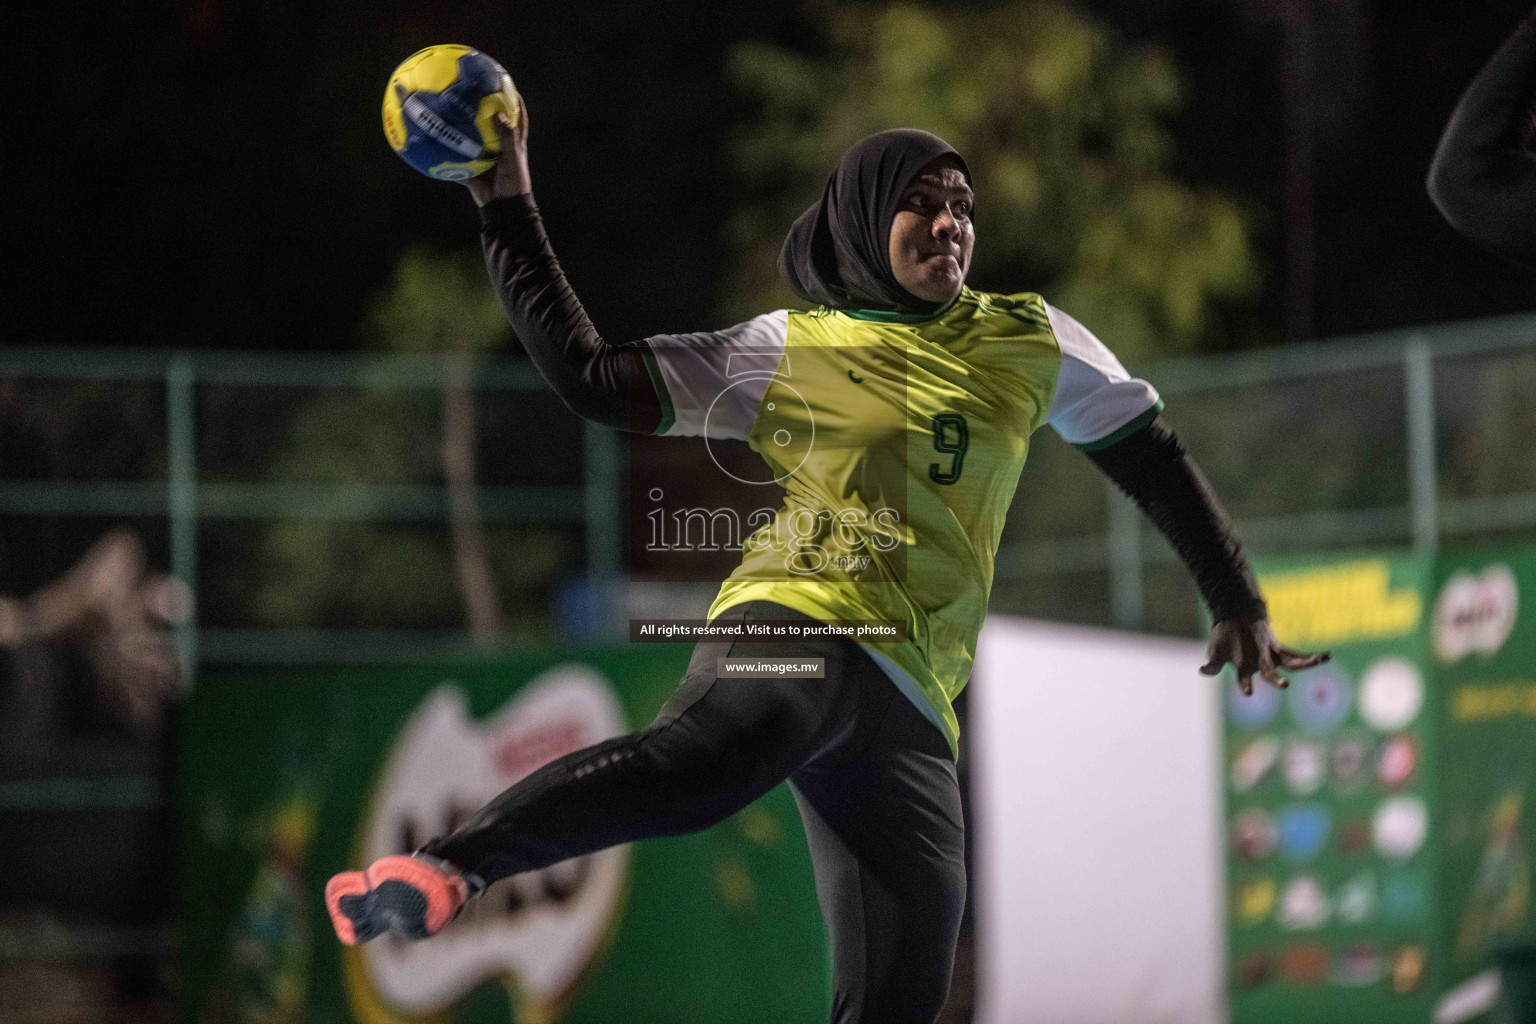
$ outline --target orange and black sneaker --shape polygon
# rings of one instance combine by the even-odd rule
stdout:
[[[339,939],[346,945],[362,944],[392,930],[410,939],[424,939],[439,932],[458,915],[468,899],[484,888],[476,876],[461,874],[444,862],[431,857],[394,855],[377,860],[365,870],[344,872],[332,877],[326,887],[326,904]]]

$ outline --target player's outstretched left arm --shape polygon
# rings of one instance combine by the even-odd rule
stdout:
[[[1189,567],[1215,621],[1201,673],[1214,676],[1227,664],[1233,664],[1242,693],[1251,694],[1255,674],[1280,689],[1288,685],[1280,670],[1293,671],[1312,667],[1330,658],[1328,653],[1306,654],[1282,646],[1273,635],[1253,574],[1225,512],[1210,485],[1161,416],[1108,447],[1086,452],[1096,465],[1139,506]]]
[[[1047,304],[1044,309],[1063,357],[1048,420],[1064,439],[1084,451],[1099,468],[1142,509],[1188,566],[1214,619],[1203,673],[1215,676],[1226,663],[1234,665],[1241,690],[1251,694],[1255,674],[1280,688],[1288,685],[1280,672],[1308,668],[1328,659],[1328,654],[1303,654],[1280,646],[1269,627],[1266,607],[1240,544],[1214,492],[1160,414],[1162,402],[1149,382],[1131,377],[1110,350],[1091,331],[1065,312]]]

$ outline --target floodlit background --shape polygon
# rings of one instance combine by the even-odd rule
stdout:
[[[701,614],[733,558],[665,562],[643,552],[649,488],[704,502],[720,475],[696,440],[621,437],[579,422],[548,392],[507,327],[479,263],[475,209],[462,189],[414,174],[387,149],[377,107],[390,70],[425,44],[467,42],[502,61],[530,105],[534,188],[561,261],[599,329],[612,341],[725,326],[791,301],[771,268],[784,232],[850,141],[897,124],[935,130],[967,156],[979,192],[973,288],[1039,292],[1086,324],[1164,394],[1168,414],[1261,558],[1278,574],[1371,551],[1394,559],[1390,586],[1422,588],[1422,632],[1459,551],[1518,551],[1536,537],[1536,275],[1478,250],[1444,225],[1422,188],[1434,144],[1460,92],[1528,8],[1518,0],[1433,6],[1348,0],[1028,0],[1012,3],[241,3],[183,0],[35,6],[13,17],[3,232],[9,253],[0,405],[0,861],[0,1019],[22,1021],[246,1021],[561,1020],[739,1020],[756,998],[766,1019],[819,1019],[827,976],[798,823],[782,799],[701,837],[543,880],[505,905],[510,949],[528,920],[607,922],[565,967],[531,968],[507,952],[441,1006],[389,988],[377,963],[339,957],[315,894],[327,875],[356,859],[396,789],[451,803],[473,789],[409,775],[410,729],[436,722],[467,750],[531,721],[551,666],[588,663],[625,728],[644,724],[686,660],[687,648],[624,646],[628,618]],[[1196,592],[1172,553],[1086,461],[1047,431],[1036,437],[999,552],[991,605],[1000,643],[1039,639],[1063,668],[1045,680],[1006,657],[977,663],[984,694],[1095,685],[1084,651],[1143,641],[1013,621],[1029,619],[1147,634],[1149,665],[1203,628]],[[1156,794],[1200,842],[1155,846],[1165,894],[1183,883],[1203,929],[1113,1020],[1269,1019],[1251,993],[1381,989],[1384,1020],[1429,1019],[1424,998],[1389,992],[1412,935],[1381,938],[1382,975],[1313,976],[1308,945],[1277,937],[1263,978],[1228,955],[1221,783],[1250,739],[1219,736],[1211,684],[1159,671],[1157,685],[1203,687],[1211,720],[1136,712],[1095,719],[1090,701],[961,700],[961,715],[998,708],[986,727],[1145,771],[1149,754],[1108,724],[1144,721],[1161,744],[1202,751],[1207,774],[1183,765]],[[984,979],[1041,977],[1010,966],[986,917],[1012,898],[1061,899],[1028,872],[1071,868],[1073,843],[1137,843],[1134,830],[1104,826],[1116,787],[1097,776],[1050,773],[1050,758],[983,764],[984,739],[961,757],[976,836],[1011,834],[1024,845],[974,872],[948,1020],[1019,1024],[1112,1019],[1061,985],[1009,1004]],[[1432,808],[1429,827],[1453,872],[1467,837],[1533,834],[1498,793],[1464,813]],[[1085,881],[1082,926],[1111,930],[1134,877]],[[1493,845],[1492,867],[1531,885],[1524,847]],[[1002,828],[1004,778],[1042,839]],[[1424,781],[1461,770],[1424,735]],[[1495,901],[1491,931],[1517,934],[1531,915]],[[1424,930],[1467,928],[1447,899]],[[1014,948],[1047,950],[1025,916]],[[1072,921],[1072,905],[1049,902],[1039,920]],[[1129,785],[1118,796],[1144,809],[1154,797]]]

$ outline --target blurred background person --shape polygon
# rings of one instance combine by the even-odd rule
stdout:
[[[77,768],[100,754],[103,742],[139,747],[156,743],[166,722],[166,711],[182,676],[170,630],[185,614],[186,590],[179,580],[147,571],[143,544],[135,534],[118,528],[103,536],[62,576],[26,597],[0,595],[0,643],[5,666],[0,678],[0,772],[15,775],[67,766]]]
[[[1428,177],[1428,192],[1446,219],[1459,231],[1493,251],[1536,267],[1536,13],[1534,9],[1498,50],[1462,96],[1440,140]]]
[[[47,869],[8,873],[0,885],[0,925],[27,944],[37,960],[0,959],[0,1015],[18,1014],[28,1007],[79,1005],[82,1013],[96,1013],[103,997],[123,1006],[165,1005],[170,980],[164,975],[164,944],[145,928],[166,927],[174,913],[173,888],[164,866],[174,859],[175,841],[166,796],[171,789],[170,710],[183,676],[170,629],[184,618],[188,597],[180,580],[147,569],[144,546],[136,534],[120,527],[105,534],[63,575],[26,596],[0,595],[0,791],[0,841],[19,861]],[[107,943],[107,957],[79,959],[101,927],[126,927],[140,939]]]

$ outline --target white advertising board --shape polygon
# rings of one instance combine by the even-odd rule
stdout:
[[[977,944],[978,1024],[1215,1024],[1224,1019],[1221,872],[1218,837],[1220,743],[1216,681],[1199,674],[1204,647],[1194,642],[993,616],[981,635],[970,689],[975,909]]]

